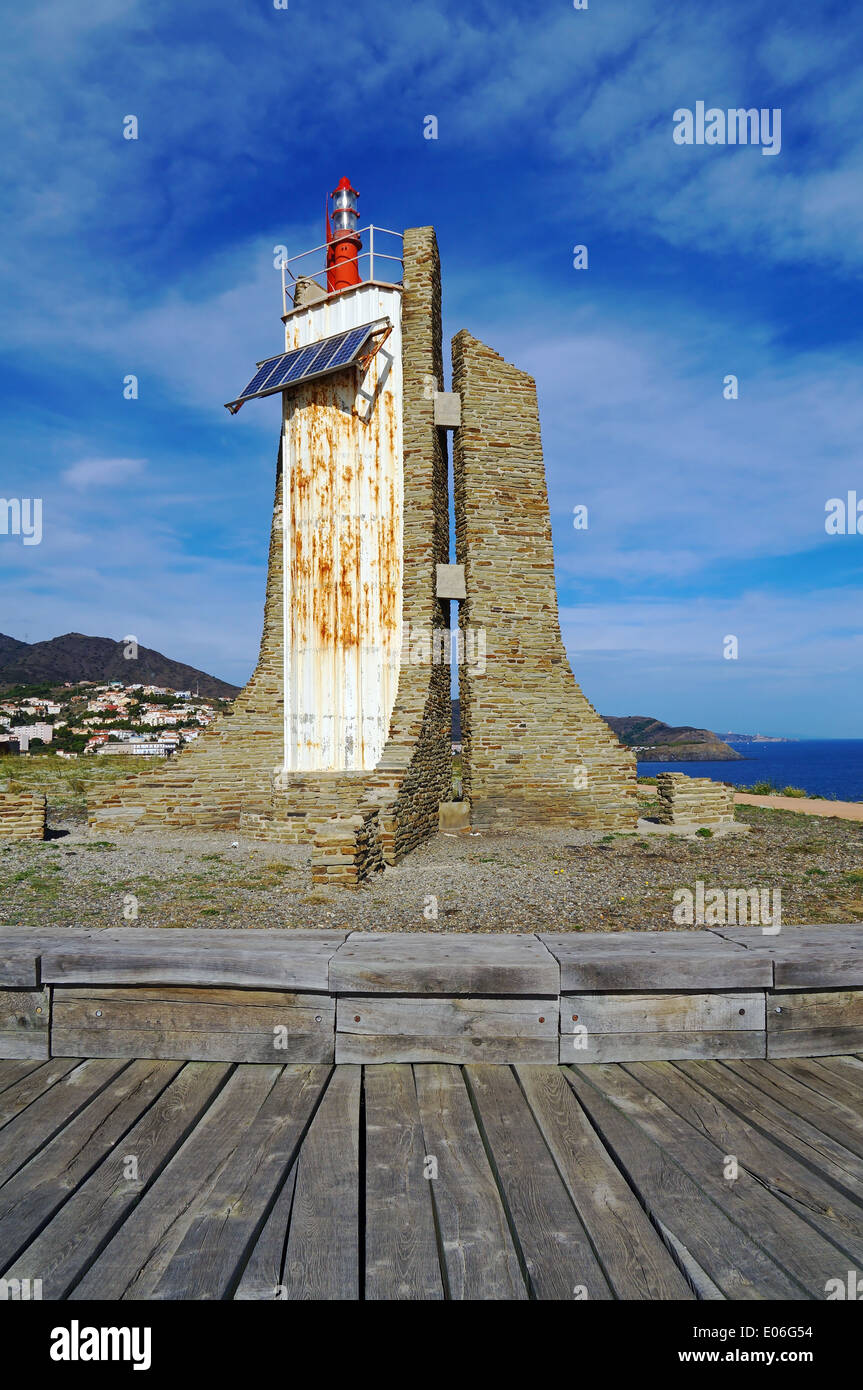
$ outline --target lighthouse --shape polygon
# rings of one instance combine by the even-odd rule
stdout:
[[[323,243],[283,261],[281,317],[284,337],[278,351],[258,361],[243,391],[226,405],[232,415],[263,396],[280,395],[281,411],[262,636],[256,668],[226,714],[170,764],[94,794],[88,803],[89,824],[100,831],[152,824],[237,831],[255,840],[310,844],[313,882],[355,886],[385,864],[394,864],[447,822],[490,831],[541,824],[611,829],[632,828],[636,818],[635,763],[576,685],[560,633],[549,508],[535,382],[464,329],[452,340],[452,390],[444,391],[440,260],[433,226],[408,228],[402,233],[359,223],[357,188],[344,176],[327,196]],[[453,818],[444,805],[454,799],[450,658],[457,648],[462,741],[461,806]],[[447,464],[452,431],[452,488]],[[456,623],[461,641],[446,640]]]
[[[356,188],[344,177],[330,195],[327,211],[323,274],[316,277],[297,268],[284,317],[285,352],[262,362],[239,398],[227,406],[234,412],[247,400],[279,392],[283,400],[281,444],[284,647],[284,773],[373,770],[383,753],[398,684],[402,622],[402,516],[403,508],[401,283],[385,274],[402,259],[378,251],[376,267],[371,252],[361,270]]]

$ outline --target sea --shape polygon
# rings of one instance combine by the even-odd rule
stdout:
[[[756,782],[770,781],[780,788],[792,786],[804,789],[810,795],[852,801],[863,801],[863,740],[804,740],[774,743],[727,742],[744,756],[745,761],[722,761],[638,762],[638,775],[653,776],[662,771],[675,771],[731,783],[742,790]]]

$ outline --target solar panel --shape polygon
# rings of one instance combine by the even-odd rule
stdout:
[[[338,348],[329,365],[334,368],[349,362],[365,341],[365,328],[358,328],[348,334]]]
[[[276,357],[265,361],[246,386],[238,399],[245,398],[257,394],[273,371],[275,364],[279,362],[280,358]]]
[[[327,340],[321,347],[313,365],[312,370],[317,371],[322,371],[328,369],[338,350],[342,345],[342,339],[334,339],[332,340]]]
[[[270,394],[337,370],[341,370],[354,364],[363,348],[374,332],[385,326],[386,320],[378,320],[343,332],[265,360],[259,364],[258,369],[248,384],[235,400],[227,404],[227,408],[234,414],[245,400]]]
[[[268,380],[269,386],[273,387],[282,385],[291,380],[301,379],[312,364],[319,350],[319,345],[315,344],[308,347],[287,353],[280,361]]]

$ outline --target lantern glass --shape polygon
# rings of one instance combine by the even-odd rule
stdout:
[[[357,223],[357,210],[347,207],[336,209],[333,215],[332,226],[335,231],[355,231]]]
[[[337,189],[334,194],[334,209],[351,208],[356,212],[356,195],[353,189]]]

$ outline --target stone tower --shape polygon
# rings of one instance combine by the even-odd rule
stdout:
[[[102,832],[154,825],[241,831],[259,840],[312,841],[315,876],[352,882],[407,853],[437,829],[439,804],[452,798],[449,643],[450,601],[438,595],[438,567],[449,562],[449,522],[446,428],[436,422],[443,378],[440,267],[435,233],[429,226],[404,232],[402,283],[367,280],[329,296],[311,281],[300,282],[293,307],[285,315],[286,349],[296,349],[373,319],[388,323],[386,340],[362,371],[338,372],[285,390],[261,648],[254,673],[227,714],[176,758],[93,794],[89,823]],[[461,422],[454,433],[456,552],[467,586],[459,617],[466,655],[460,667],[465,789],[477,825],[508,826],[541,822],[612,828],[635,824],[635,764],[575,685],[560,638],[547,499],[534,382],[464,332],[453,341],[454,390],[461,398]],[[481,633],[485,670],[469,659]]]
[[[453,339],[453,387],[461,401],[461,425],[455,432],[454,465],[456,558],[464,567],[466,596],[459,613],[465,659],[458,667],[463,744],[463,793],[472,804],[472,823],[480,827],[553,824],[612,829],[635,826],[635,761],[583,695],[570,668],[559,627],[550,519],[535,382],[464,330]],[[483,649],[482,662],[468,659]]]

